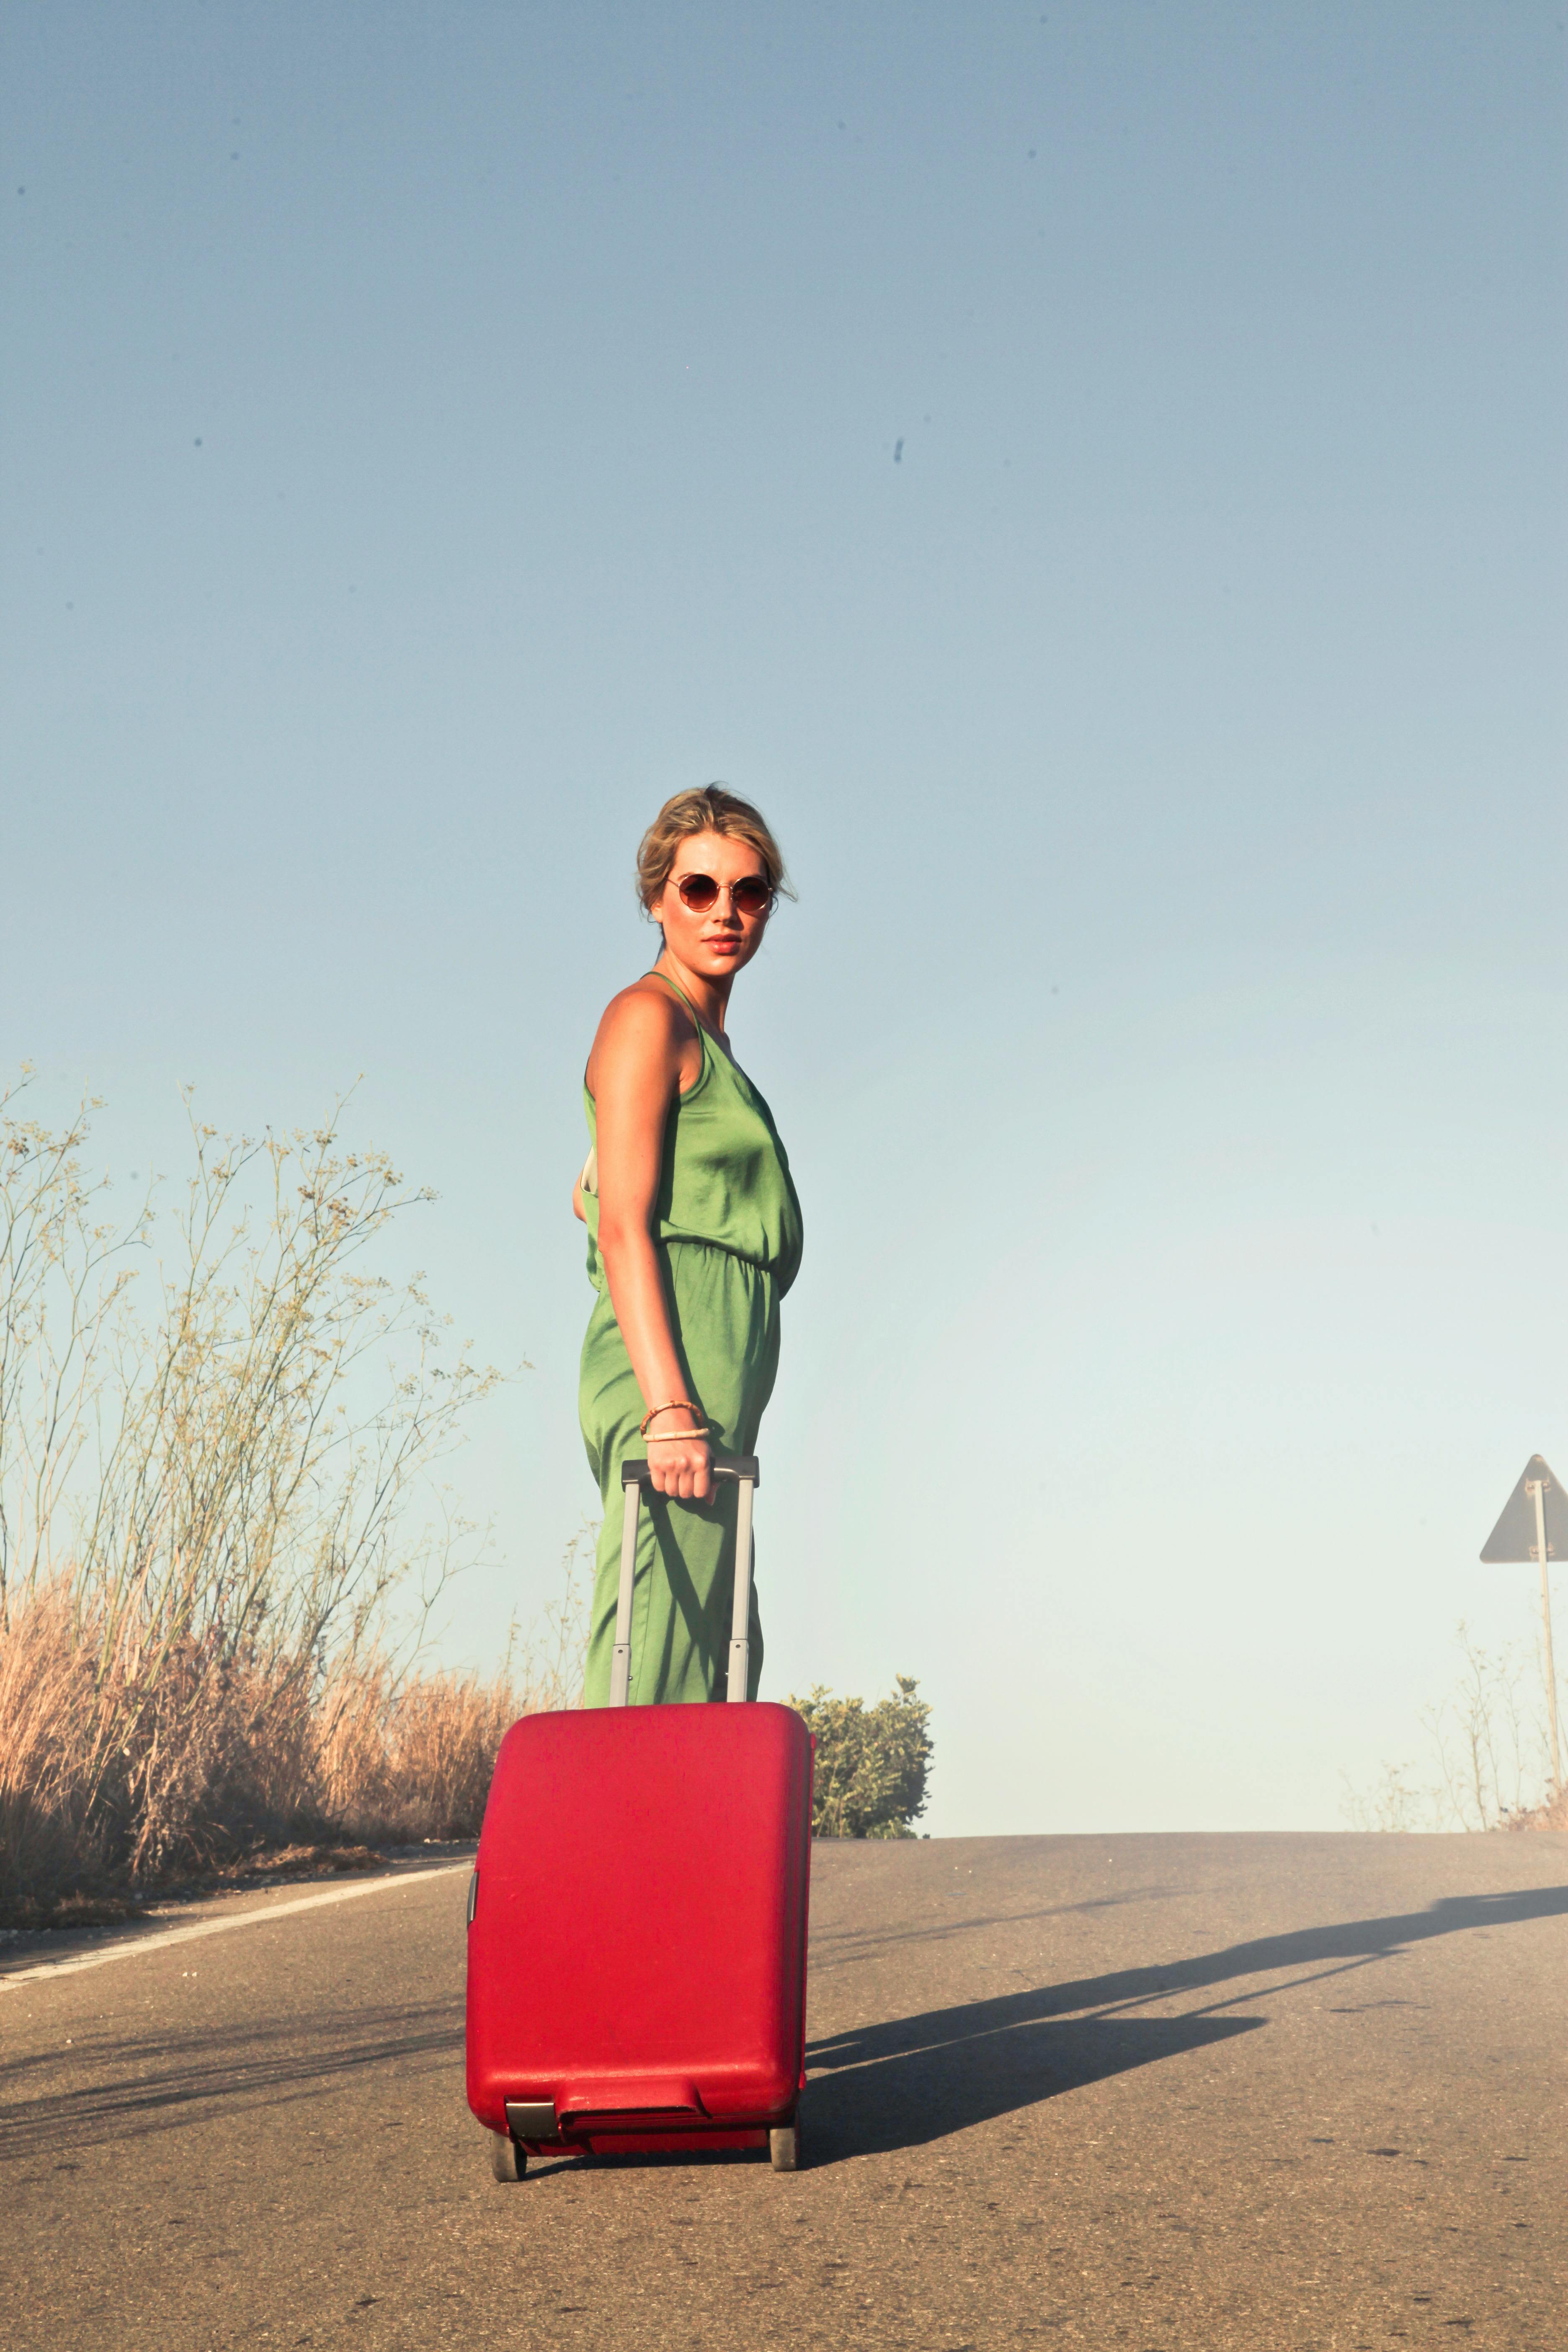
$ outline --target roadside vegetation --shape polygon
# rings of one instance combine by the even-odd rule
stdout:
[[[1456,1633],[1463,1667],[1449,1693],[1418,1717],[1422,1738],[1416,1756],[1384,1764],[1379,1780],[1368,1790],[1347,1785],[1343,1811],[1351,1826],[1361,1830],[1442,1832],[1506,1829],[1568,1829],[1568,1788],[1553,1789],[1543,1672],[1539,1643],[1513,1643],[1490,1652],[1479,1645],[1462,1622]]]
[[[787,1702],[802,1715],[816,1739],[813,1831],[816,1837],[905,1839],[917,1835],[913,1824],[924,1810],[932,1752],[929,1704],[919,1698],[917,1681],[900,1675],[891,1695],[868,1707],[860,1697],[837,1696],[818,1685],[806,1698],[793,1697]]]
[[[570,1703],[581,1681],[574,1612],[568,1606],[489,1679],[424,1669],[420,1646],[445,1580],[483,1546],[439,1484],[440,1466],[499,1376],[454,1349],[416,1280],[399,1287],[375,1268],[386,1237],[430,1195],[406,1187],[384,1155],[345,1147],[340,1109],[315,1133],[227,1139],[192,1120],[192,1173],[171,1213],[152,1195],[117,1219],[108,1180],[88,1172],[90,1103],[60,1129],[28,1118],[26,1080],[0,1098],[0,1916],[12,1926],[112,1911],[116,1898],[237,1871],[280,1850],[339,1857],[350,1845],[475,1834],[500,1732],[528,1706]]]

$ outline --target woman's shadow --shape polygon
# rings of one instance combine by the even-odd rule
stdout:
[[[1289,1983],[1253,1989],[1179,2017],[1131,2017],[1125,2008],[1280,1970],[1307,1970],[1300,1984],[1373,1967],[1415,1943],[1474,1927],[1498,1927],[1568,1914],[1568,1885],[1442,1899],[1423,1912],[1325,1926],[1234,1946],[1183,1960],[1014,1993],[873,2024],[807,2044],[810,2084],[803,2114],[813,2164],[919,2146],[1083,2085],[1180,2053],[1208,2047],[1259,2028],[1267,2020],[1219,2016],[1215,2011],[1289,1989]]]

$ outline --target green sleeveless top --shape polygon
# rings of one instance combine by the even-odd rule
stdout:
[[[798,1270],[802,1246],[802,1217],[785,1152],[765,1100],[709,1031],[679,988],[666,981],[692,1013],[702,1046],[702,1069],[690,1088],[672,1101],[665,1128],[661,1169],[651,1230],[659,1244],[698,1242],[723,1249],[772,1273],[782,1294],[789,1289]],[[584,1083],[584,1108],[592,1146],[581,1181],[588,1234],[588,1273],[597,1290],[606,1286],[597,1240],[596,1106]]]

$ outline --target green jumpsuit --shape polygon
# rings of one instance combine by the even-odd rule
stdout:
[[[671,1105],[664,1135],[660,1180],[650,1223],[687,1398],[699,1404],[717,1454],[751,1454],[776,1374],[781,1298],[797,1274],[802,1239],[800,1211],[784,1151],[765,1101],[700,1020],[702,1060],[700,1076]],[[633,1705],[724,1698],[733,1587],[736,1492],[729,1481],[700,1504],[644,1492],[634,1586],[630,1697]],[[584,1087],[592,1150],[582,1187],[589,1238],[587,1269],[597,1293],[581,1356],[580,1415],[588,1457],[604,1500],[584,1698],[588,1706],[607,1705],[623,1527],[622,1460],[647,1450],[637,1431],[646,1408],[612,1305],[598,1249],[595,1105]],[[753,1584],[748,1697],[756,1696],[763,1650]]]

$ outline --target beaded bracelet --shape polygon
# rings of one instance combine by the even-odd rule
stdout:
[[[639,1424],[639,1436],[647,1435],[649,1423],[662,1413],[673,1410],[686,1410],[700,1417],[700,1408],[688,1400],[674,1400],[650,1409],[645,1415]]]

